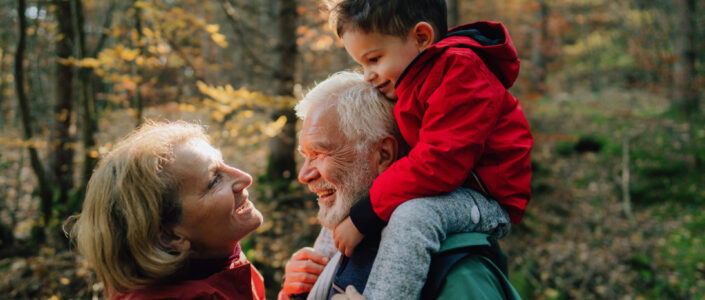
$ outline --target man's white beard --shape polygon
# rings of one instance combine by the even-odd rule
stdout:
[[[368,193],[371,186],[376,176],[371,170],[367,160],[369,155],[358,153],[354,163],[352,171],[347,172],[344,170],[339,170],[345,175],[341,176],[340,184],[336,190],[336,197],[335,202],[332,207],[319,206],[318,218],[322,226],[332,230],[349,215],[350,210],[353,205]]]

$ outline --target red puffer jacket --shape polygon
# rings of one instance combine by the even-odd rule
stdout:
[[[529,155],[533,140],[527,121],[517,99],[507,91],[518,76],[519,59],[506,29],[502,24],[491,22],[476,22],[451,29],[446,36],[418,55],[397,80],[396,93],[398,97],[394,113],[402,135],[411,148],[410,153],[393,164],[375,180],[370,191],[370,199],[363,199],[351,209],[351,219],[362,233],[379,230],[389,218],[396,207],[407,200],[450,192],[464,185],[469,186],[494,198],[507,210],[513,223],[519,222],[530,199],[531,168]]]

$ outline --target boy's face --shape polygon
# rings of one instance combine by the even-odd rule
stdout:
[[[353,59],[363,67],[365,80],[372,83],[384,96],[390,99],[396,99],[395,85],[401,74],[409,64],[422,50],[418,46],[416,39],[413,38],[413,31],[405,40],[399,37],[372,32],[366,33],[359,30],[352,30],[343,34],[342,38],[345,49]]]

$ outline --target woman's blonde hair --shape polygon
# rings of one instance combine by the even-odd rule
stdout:
[[[155,284],[176,274],[183,265],[188,253],[178,253],[160,246],[160,233],[178,224],[181,214],[181,204],[179,198],[179,181],[166,171],[166,167],[173,159],[173,148],[181,143],[193,138],[208,140],[204,128],[200,125],[180,121],[174,122],[147,122],[125,137],[100,161],[89,182],[81,213],[67,220],[64,229],[75,244],[78,251],[86,260],[109,290],[121,292]]]

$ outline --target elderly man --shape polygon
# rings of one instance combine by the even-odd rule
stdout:
[[[296,107],[297,115],[304,121],[299,140],[301,153],[306,157],[299,174],[299,180],[318,196],[319,211],[318,216],[323,228],[313,248],[305,248],[297,251],[287,265],[285,279],[280,299],[293,295],[301,298],[308,293],[308,299],[326,299],[350,285],[359,290],[364,290],[380,243],[380,235],[365,236],[351,257],[342,257],[333,244],[331,230],[347,217],[353,204],[367,193],[374,179],[391,165],[406,150],[398,141],[393,114],[393,103],[385,99],[357,73],[341,72],[332,76],[315,87]],[[449,249],[483,248],[491,255],[463,255],[451,263],[434,258],[424,291],[424,298],[464,297],[473,296],[485,299],[504,299],[517,296],[505,275],[506,262],[501,251],[486,235],[478,233],[451,235],[444,243],[439,254]],[[383,234],[387,240],[394,238],[408,238],[398,233],[385,230]],[[403,213],[405,204],[396,209]],[[390,283],[377,283],[377,288]],[[377,261],[382,262],[386,257],[380,256]],[[351,291],[350,295],[360,295]]]

